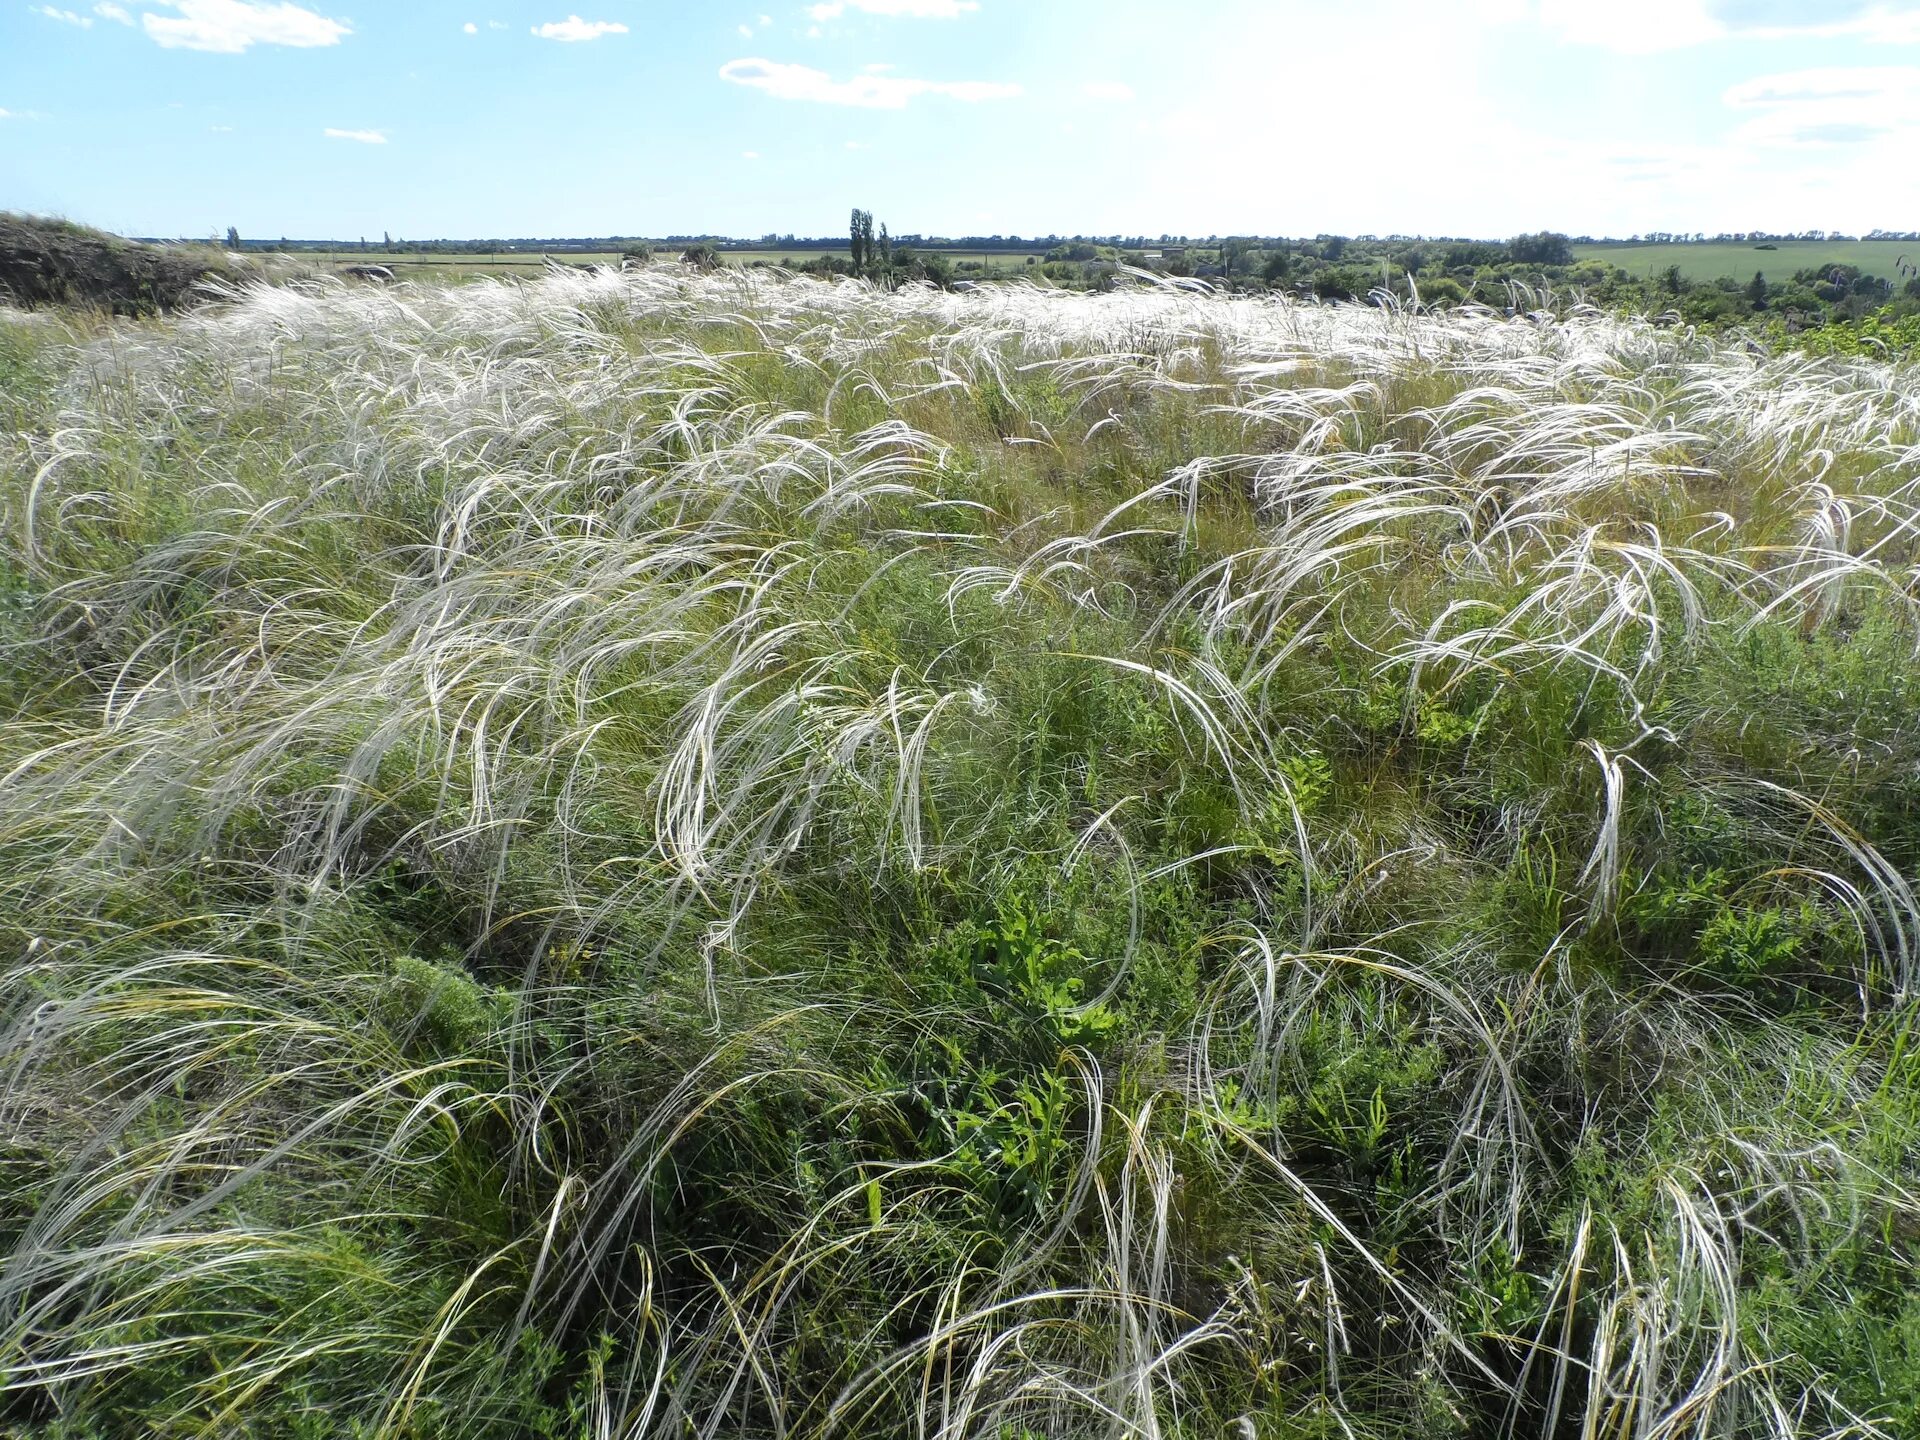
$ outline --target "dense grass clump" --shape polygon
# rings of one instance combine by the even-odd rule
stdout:
[[[1920,397],[1912,373],[1857,361],[1774,359],[1633,323],[1308,307],[1156,289],[1093,297],[1008,288],[957,295],[656,269],[438,288],[257,290],[174,322],[86,337],[1,314],[0,941],[10,954],[0,1055],[0,1415],[23,1434],[415,1437],[1826,1437],[1912,1434],[1920,1424],[1920,1078],[1914,1048],[1920,801]]]

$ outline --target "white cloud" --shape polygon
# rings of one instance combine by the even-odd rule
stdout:
[[[222,134],[234,132],[234,127],[229,125],[215,125],[209,127],[210,133]]]
[[[847,140],[845,144],[845,149],[854,152],[868,151],[872,149],[871,143],[857,140]]]
[[[1876,44],[1920,44],[1920,11],[1875,11],[1854,21],[1805,29],[1762,32],[1769,38],[1797,38],[1801,36],[1816,38],[1832,38],[1857,37]]]
[[[32,7],[36,13],[59,22],[90,30],[93,24],[92,18],[80,15],[70,10],[59,9],[50,5]]]
[[[1603,6],[1588,0],[1540,0],[1539,19],[1566,42],[1604,47],[1623,53],[1643,53],[1689,47],[1725,37],[1727,27],[1708,12],[1705,0],[1610,0]]]
[[[1900,135],[1910,139],[1920,134],[1920,68],[1908,66],[1813,69],[1759,77],[1728,89],[1723,100],[1731,108],[1751,116],[1734,134],[1734,143],[1757,147],[1818,148],[1859,145]]]
[[[1814,69],[1759,77],[1731,87],[1724,95],[1725,103],[1736,109],[1785,104],[1816,103],[1854,103],[1882,100],[1891,95],[1910,94],[1920,82],[1920,68],[1909,66]]]
[[[491,31],[505,31],[511,28],[508,23],[495,20],[489,20],[486,27]]]
[[[1712,13],[1737,37],[1768,39],[1856,38],[1872,43],[1901,44],[1920,43],[1920,10],[1854,0],[1707,0]]]
[[[778,99],[877,109],[903,109],[912,99],[924,95],[939,95],[969,104],[1014,98],[1022,94],[1021,86],[988,82],[938,82],[900,76],[864,74],[842,81],[806,66],[749,58],[734,60],[720,68],[720,77],[728,82],[758,89]]]
[[[370,129],[350,130],[329,127],[323,131],[326,138],[372,145],[386,145],[389,139],[383,131]]]
[[[749,150],[742,152],[742,159],[748,161],[757,161],[762,158],[761,154],[756,151]]]
[[[140,20],[147,35],[162,47],[230,54],[240,54],[256,44],[304,48],[333,46],[352,33],[351,26],[291,3],[266,3],[262,0],[153,0],[180,13],[176,16],[143,13]]]
[[[772,26],[774,22],[771,16],[762,13],[758,18],[759,26],[764,29]]]
[[[468,35],[477,35],[479,32],[479,27],[474,22],[466,22],[462,28],[464,33]]]
[[[811,6],[808,12],[814,20],[822,22],[839,19],[850,9],[869,14],[892,17],[952,19],[979,9],[978,0],[824,0]]]
[[[1082,86],[1082,94],[1091,100],[1119,103],[1131,102],[1136,99],[1136,94],[1132,87],[1123,82],[1111,81],[1090,82]]]
[[[601,21],[588,22],[576,15],[570,15],[565,21],[548,23],[533,28],[532,32],[536,37],[570,43],[593,41],[608,35],[624,35],[630,32],[624,23]]]
[[[753,27],[747,24],[743,23],[737,26],[737,33],[744,39],[751,39],[755,33]]]
[[[1920,44],[1920,9],[1861,3],[1857,0],[1610,0],[1603,6],[1588,0],[1539,0],[1537,18],[1566,41],[1603,47],[1622,53],[1648,53],[1728,40],[1791,41],[1854,39],[1877,44]],[[1504,19],[1524,18],[1517,7],[1502,13]]]
[[[134,17],[121,5],[102,0],[102,2],[94,5],[93,10],[95,14],[112,22],[127,26],[135,25]]]

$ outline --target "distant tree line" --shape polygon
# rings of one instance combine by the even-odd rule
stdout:
[[[1363,234],[1352,238],[1325,234],[1308,237],[1159,234],[1005,234],[949,236],[915,232],[892,235],[893,243],[920,249],[1046,253],[1062,248],[1100,247],[1121,253],[1170,248],[1216,250],[1227,244],[1265,251],[1293,247],[1341,250],[1348,242],[1364,247],[1504,243],[1522,263],[1568,263],[1536,252],[1538,242],[1587,246],[1607,244],[1667,244],[1846,243],[1862,240],[1902,240],[1920,243],[1920,231],[1877,229],[1861,234],[1815,229],[1799,232],[1650,232],[1622,237],[1567,236],[1549,232],[1490,243],[1485,238]],[[381,247],[397,252],[432,254],[530,250],[536,253],[617,253],[642,242],[663,250],[683,250],[699,243],[722,253],[763,250],[836,252],[848,249],[848,237],[812,237],[769,233],[754,239],[703,233],[636,236],[446,238],[419,240],[395,239],[387,233]],[[227,228],[229,247],[256,251],[333,252],[368,246],[367,239],[240,239],[236,228]],[[191,237],[139,237],[147,240]]]
[[[1789,338],[1878,315],[1888,324],[1920,309],[1920,241],[1899,282],[1868,274],[1852,263],[1802,264],[1775,277],[1758,270],[1750,279],[1694,280],[1678,262],[1639,276],[1599,255],[1579,258],[1579,241],[1561,232],[1540,231],[1501,240],[1322,235],[1304,240],[1245,235],[1157,241],[1135,236],[1067,238],[1036,254],[1037,240],[1023,240],[1029,260],[1020,273],[1043,283],[1094,290],[1119,284],[1128,270],[1203,280],[1218,289],[1243,293],[1275,292],[1332,302],[1417,303],[1434,309],[1470,304],[1509,310],[1565,301],[1660,317],[1670,323],[1707,327],[1756,323]],[[855,209],[844,241],[790,267],[806,275],[856,277],[887,285],[918,281],[941,285],[985,277],[978,259],[955,258],[955,241],[895,236],[867,210]],[[682,258],[706,266],[728,263],[728,247],[702,241]],[[1748,240],[1762,265],[1774,242]]]

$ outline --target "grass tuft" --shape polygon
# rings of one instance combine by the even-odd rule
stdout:
[[[0,1414],[22,1433],[410,1437],[812,1436],[1896,1437],[1920,1427],[1920,1075],[1914,1064],[1920,777],[1920,412],[1910,370],[1859,360],[1777,357],[1638,322],[1227,299],[1160,285],[1089,297],[1010,285],[957,294],[656,267],[436,288],[249,287],[176,319],[110,329],[0,311],[0,944]]]

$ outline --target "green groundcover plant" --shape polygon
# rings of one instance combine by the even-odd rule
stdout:
[[[1864,357],[1777,356],[1642,322],[1228,299],[1142,279],[1104,296],[1010,286],[957,294],[661,266],[439,288],[255,287],[178,319],[125,325],[0,312],[0,1424],[42,1437],[991,1437],[1550,1437],[1651,1440],[1901,1436],[1920,1430],[1920,1066],[1912,1040],[1920,938],[1920,372]]]

